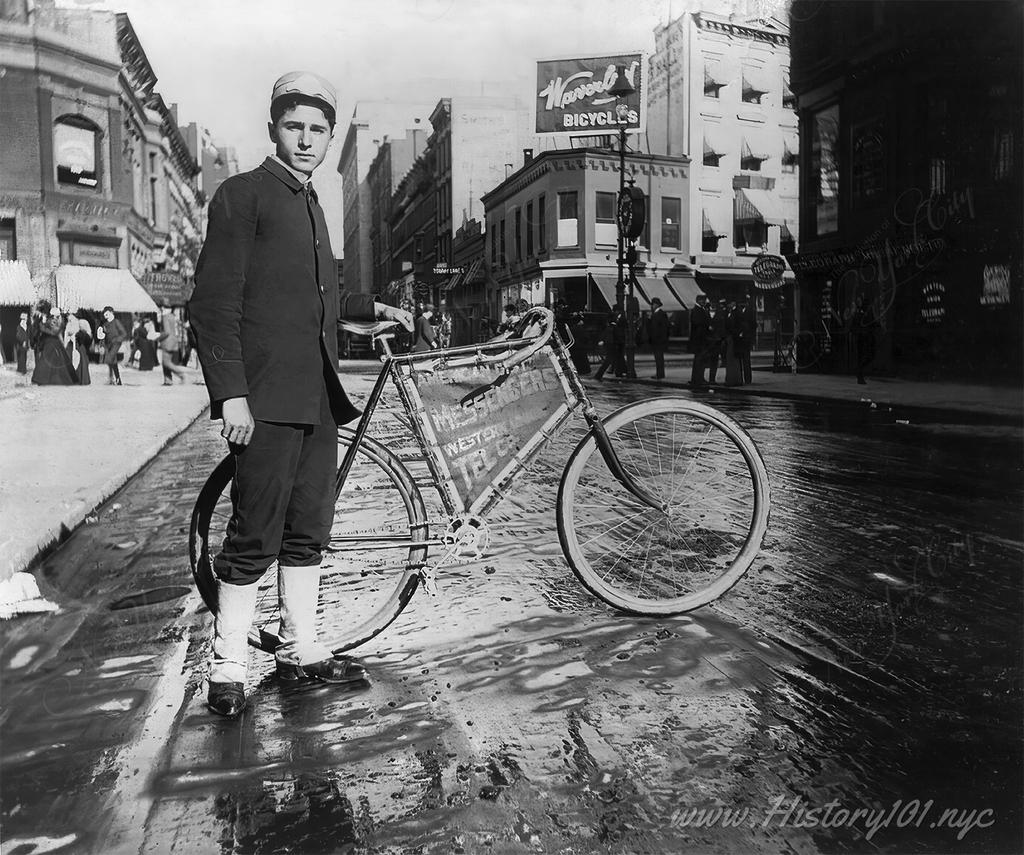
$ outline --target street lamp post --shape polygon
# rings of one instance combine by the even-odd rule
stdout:
[[[617,268],[616,301],[626,314],[625,344],[626,372],[628,377],[635,378],[636,324],[638,309],[634,291],[631,260],[629,262],[630,272],[627,299],[626,284],[627,248],[631,259],[635,256],[627,230],[634,208],[633,202],[634,194],[626,192],[625,161],[626,131],[629,109],[624,100],[635,93],[635,89],[626,76],[624,65],[618,65],[616,81],[607,93],[617,99],[616,110],[619,141],[619,183],[617,229]],[[631,244],[627,247],[627,238]]]

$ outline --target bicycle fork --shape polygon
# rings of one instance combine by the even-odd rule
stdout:
[[[668,505],[635,481],[622,465],[602,421],[597,415],[596,411],[591,407],[584,411],[585,416],[590,426],[603,459],[614,477],[631,493],[637,498],[649,506],[667,513]]]

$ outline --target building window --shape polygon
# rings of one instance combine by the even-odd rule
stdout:
[[[782,107],[786,109],[797,110],[797,99],[790,87],[790,80],[789,71],[783,73],[782,84]]]
[[[661,249],[681,249],[681,232],[680,228],[681,208],[681,198],[662,197]]]
[[[82,116],[63,116],[56,121],[54,127],[54,154],[56,165],[58,184],[94,188],[99,186],[98,168],[99,130],[97,126]]]
[[[931,158],[929,161],[929,190],[932,195],[942,194],[946,192],[947,184],[947,161],[943,158]]]
[[[503,266],[507,265],[506,242],[506,221],[503,217],[500,222],[499,232],[500,246],[499,259],[500,257],[500,264]]]
[[[1014,135],[1012,131],[1002,130],[997,130],[995,140],[995,150],[993,166],[993,176],[995,180],[1002,180],[1010,177],[1012,172],[1014,141]]]
[[[526,222],[527,226],[526,239],[526,254],[527,258],[532,258],[534,254],[534,204],[532,201],[527,204]]]
[[[540,195],[538,202],[538,247],[540,252],[545,252],[547,248],[546,233],[546,196]]]
[[[720,98],[720,91],[726,84],[726,80],[722,72],[720,62],[712,60],[705,60],[704,69],[704,96],[717,99]]]
[[[789,229],[785,222],[780,228],[780,254],[784,256],[793,255],[796,251],[796,244],[795,237]]]
[[[784,143],[783,154],[781,160],[781,169],[782,173],[793,174],[798,166],[799,154],[798,136],[794,136],[785,138]]]
[[[740,165],[742,170],[753,171],[760,171],[762,162],[768,159],[769,155],[762,142],[756,138],[752,139],[748,137],[744,137],[741,150],[741,156]]]
[[[702,252],[714,254],[718,252],[718,244],[720,239],[723,235],[718,234],[705,209],[702,212]]]
[[[17,251],[15,235],[15,220],[11,218],[0,219],[0,260],[15,260],[17,257]]]
[[[557,199],[558,206],[557,241],[557,247],[573,247],[579,245],[578,234],[578,200],[576,191],[558,192]]]
[[[763,220],[747,220],[742,222],[738,221],[734,223],[734,247],[739,251],[745,251],[760,250],[767,242],[767,229]]]
[[[813,220],[817,236],[834,232],[838,229],[839,188],[838,147],[839,105],[833,105],[811,115],[811,148],[809,177],[814,216]]]
[[[495,223],[492,221],[488,230],[490,239],[490,259],[492,268],[497,266],[497,250],[498,246],[497,237],[495,233]]]
[[[516,208],[514,216],[514,228],[515,230],[514,239],[515,261],[522,261],[522,212],[521,208]]]
[[[769,92],[770,88],[767,84],[764,69],[752,66],[744,65],[742,75],[742,101],[746,103],[761,104],[763,96]]]
[[[616,194],[611,192],[597,192],[595,200],[595,245],[616,245],[618,238],[618,232],[615,215],[616,203]]]
[[[870,202],[882,196],[885,188],[885,168],[886,164],[883,127],[880,120],[855,127],[852,135],[851,152],[851,193],[854,204]]]
[[[704,127],[703,144],[703,165],[711,167],[719,167],[720,161],[727,149],[718,138],[719,134],[719,130],[718,126],[709,126]]]

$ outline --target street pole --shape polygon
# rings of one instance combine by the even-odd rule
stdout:
[[[627,377],[635,379],[636,318],[637,307],[634,291],[632,268],[635,251],[629,246],[629,280],[628,299],[626,293],[627,237],[621,209],[625,195],[625,160],[626,130],[629,119],[629,108],[624,100],[635,94],[636,90],[628,79],[623,64],[616,68],[616,79],[614,85],[608,89],[608,94],[617,99],[616,110],[619,134],[619,211],[617,234],[617,261],[618,277],[616,287],[616,301],[626,320],[624,344]]]

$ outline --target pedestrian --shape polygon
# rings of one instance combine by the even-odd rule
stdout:
[[[436,347],[436,335],[431,320],[433,316],[433,306],[429,303],[423,305],[415,318],[411,351],[416,353],[428,351]]]
[[[113,308],[105,305],[103,312],[104,323],[97,328],[97,338],[103,342],[104,348],[102,360],[108,369],[108,385],[122,385],[119,367],[119,360],[121,356],[121,348],[126,336],[124,327],[116,317]]]
[[[28,324],[28,312],[21,312],[19,318],[19,323],[16,329],[15,336],[16,336],[15,343],[16,367],[17,372],[23,375],[27,374],[27,357],[30,338]]]
[[[392,319],[412,327],[409,313],[375,302],[373,295],[338,292],[335,262],[323,210],[309,178],[325,157],[334,132],[337,104],[334,88],[323,78],[308,72],[290,72],[277,80],[271,93],[269,133],[276,152],[254,170],[228,177],[210,202],[207,235],[198,261],[189,312],[214,417],[223,420],[222,433],[235,460],[231,515],[222,549],[213,562],[218,594],[207,705],[217,714],[236,717],[244,707],[248,632],[254,619],[259,579],[277,562],[280,623],[275,661],[278,676],[283,680],[316,679],[335,684],[365,681],[367,671],[355,660],[335,655],[315,637],[322,551],[329,538],[334,513],[338,426],[359,416],[338,380],[337,322],[340,315],[357,320]]]
[[[137,368],[141,371],[150,371],[159,364],[157,346],[161,334],[156,328],[154,321],[150,318],[145,318],[142,322],[136,342],[138,353]]]
[[[620,303],[616,303],[609,314],[599,344],[604,346],[604,357],[595,374],[596,379],[601,380],[610,368],[615,376],[624,376],[624,366],[622,352],[626,319]]]
[[[854,343],[857,384],[866,384],[865,372],[875,358],[875,333],[876,321],[868,300],[864,295],[858,295],[856,307],[851,317],[850,330]]]
[[[727,332],[727,303],[726,299],[720,299],[717,304],[713,304],[713,312],[711,317],[704,350],[704,361],[708,369],[708,384],[717,384],[717,374],[720,363],[724,361]]]
[[[725,386],[738,386],[743,384],[743,373],[739,352],[741,331],[740,327],[741,321],[739,307],[737,301],[731,299],[727,304],[726,309],[724,358],[726,371]]]
[[[667,315],[662,308],[663,304],[659,297],[654,297],[651,301],[652,310],[649,325],[648,336],[654,357],[655,363],[655,372],[654,379],[660,380],[665,378],[665,372],[664,359],[669,337],[669,324]]]
[[[453,318],[449,309],[446,306],[441,312],[436,331],[437,344],[439,348],[444,349],[451,347],[451,343],[453,324]]]
[[[64,339],[67,350],[78,378],[78,385],[91,385],[91,377],[89,369],[89,350],[92,343],[91,326],[84,317],[79,317],[81,310],[74,314],[68,314],[65,324]]]
[[[32,343],[35,351],[35,367],[30,381],[37,385],[73,385],[78,383],[78,376],[63,340],[64,327],[60,310],[45,299],[38,302],[33,319]]]
[[[192,371],[177,363],[176,358],[180,359],[181,344],[178,321],[172,309],[166,303],[162,303],[160,307],[161,319],[161,328],[157,342],[159,347],[161,361],[164,377],[164,385],[172,385],[171,376],[177,377],[182,384],[192,376]]]
[[[737,348],[737,352],[741,365],[742,380],[744,384],[752,384],[752,374],[751,355],[756,335],[756,317],[751,302],[744,298],[739,303],[739,319],[737,325],[739,336]]]
[[[145,338],[145,332],[142,318],[134,318],[130,339],[128,359],[126,363],[128,367],[138,367],[138,362],[141,356],[141,343]]]
[[[696,388],[702,388],[707,386],[704,373],[706,367],[705,352],[711,319],[707,304],[708,298],[704,293],[696,296],[694,308],[690,311],[690,335],[688,347],[693,356],[693,360],[689,385]]]

